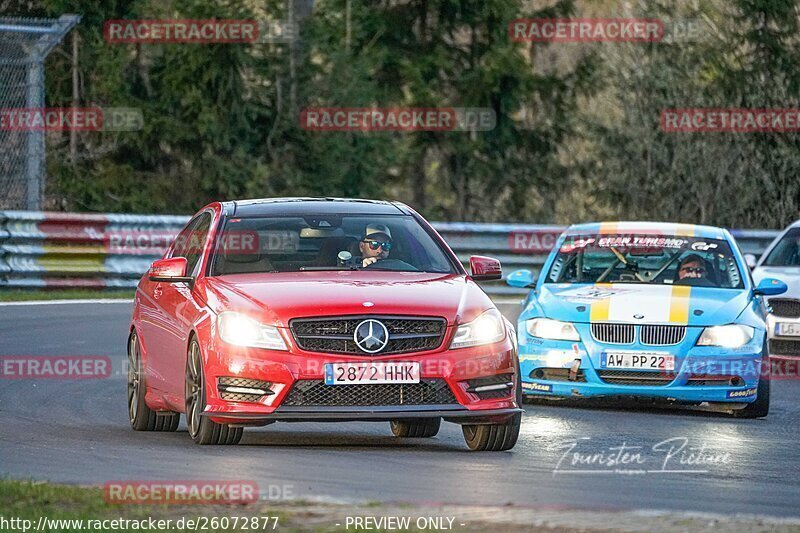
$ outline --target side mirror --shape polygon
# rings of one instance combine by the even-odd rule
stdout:
[[[749,253],[744,255],[744,258],[747,265],[751,270],[755,268],[757,264],[757,259],[755,255]]]
[[[506,283],[510,286],[520,288],[535,288],[536,282],[531,271],[524,269],[522,270],[517,270],[510,273],[506,279]]]
[[[470,259],[470,267],[472,278],[477,281],[501,280],[502,274],[501,264],[499,260],[493,258],[481,256],[472,256]]]
[[[765,278],[755,287],[754,292],[755,295],[760,295],[773,296],[782,294],[788,290],[788,286],[782,281],[772,278]]]
[[[192,277],[186,275],[187,266],[187,262],[186,258],[180,257],[156,260],[151,266],[148,273],[149,280],[157,282],[189,282],[194,281]]]

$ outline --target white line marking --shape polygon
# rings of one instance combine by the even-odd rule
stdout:
[[[88,304],[115,304],[122,303],[129,304],[133,303],[133,299],[77,299],[73,300],[43,300],[29,301],[7,302],[0,302],[0,306],[23,306],[46,305]]]

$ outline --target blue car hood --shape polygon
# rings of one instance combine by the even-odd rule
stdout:
[[[675,324],[698,326],[720,325],[733,322],[751,301],[749,291],[745,290],[663,285],[627,284],[544,284],[537,288],[537,295],[520,318],[540,316],[566,321],[581,322],[609,321],[616,322]]]

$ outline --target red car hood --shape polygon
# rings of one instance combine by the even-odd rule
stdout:
[[[493,305],[488,296],[470,279],[463,275],[412,272],[362,271],[309,271],[305,272],[242,274],[205,278],[206,301],[214,312],[235,311],[247,313],[264,323],[286,328],[291,318],[363,314],[439,316],[447,319],[449,325],[468,322]]]

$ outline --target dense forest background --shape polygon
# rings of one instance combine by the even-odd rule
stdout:
[[[800,201],[800,138],[797,133],[667,133],[658,127],[661,109],[701,107],[800,108],[800,28],[797,2],[790,0],[627,1],[415,0],[0,0],[1,15],[54,17],[66,13],[80,14],[82,21],[47,60],[47,106],[139,107],[145,127],[137,132],[48,133],[46,208],[67,211],[190,213],[210,200],[273,196],[352,196],[404,200],[432,220],[506,221],[564,223],[596,219],[655,219],[743,227],[781,227],[798,216]],[[491,107],[497,115],[497,128],[488,132],[313,132],[299,127],[299,111],[308,106],[387,107]],[[227,44],[108,44],[102,36],[105,19],[239,19],[284,20],[291,18],[299,24],[301,38],[291,43]],[[508,35],[508,21],[524,17],[616,17],[660,17],[668,29],[690,20],[696,34],[645,43],[513,43]],[[73,87],[73,70],[78,76],[77,93]]]

